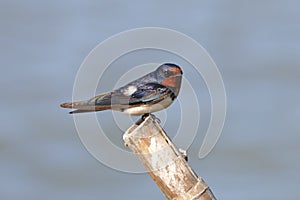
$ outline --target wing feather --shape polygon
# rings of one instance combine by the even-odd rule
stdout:
[[[147,83],[138,86],[137,90],[132,94],[128,96],[123,93],[123,88],[110,92],[98,95],[86,101],[73,102],[61,104],[61,107],[77,109],[78,110],[71,111],[70,114],[77,113],[97,111],[108,110],[108,109],[119,110],[138,106],[146,104],[154,104],[159,102],[163,100],[169,96],[175,95],[170,89],[160,84],[156,83]]]

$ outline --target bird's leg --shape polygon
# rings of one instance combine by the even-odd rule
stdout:
[[[160,119],[155,116],[156,115],[149,113],[145,113],[147,114],[143,114],[141,118],[136,122],[136,125],[140,125],[143,121],[146,121],[144,120],[148,117],[151,117],[152,119],[153,120],[159,123],[161,123]]]
[[[147,117],[150,117],[154,120],[159,123],[161,123],[160,119],[153,114],[149,113],[147,113],[143,115],[142,118],[143,122]]]
[[[147,117],[151,115],[148,113],[144,114],[143,114],[141,118],[136,122],[136,125],[140,125],[143,121],[144,122]]]
[[[149,116],[153,114],[147,113],[142,115],[142,119],[143,121]]]

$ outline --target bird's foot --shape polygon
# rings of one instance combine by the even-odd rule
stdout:
[[[143,121],[148,117],[150,117],[154,120],[159,123],[161,123],[160,119],[153,114],[149,113],[147,113],[142,116],[142,121]]]
[[[142,119],[143,121],[148,117],[152,115],[153,114],[147,113],[142,115]]]

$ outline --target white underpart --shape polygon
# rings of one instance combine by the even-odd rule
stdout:
[[[161,110],[167,107],[172,104],[173,100],[169,97],[157,103],[152,105],[147,105],[147,104],[140,106],[129,108],[124,110],[123,112],[130,115],[141,115],[143,114],[156,112]]]
[[[129,96],[131,96],[136,90],[137,92],[137,87],[132,85],[128,86],[128,87],[123,89],[122,91],[124,95]]]

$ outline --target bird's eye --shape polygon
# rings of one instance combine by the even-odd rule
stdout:
[[[164,70],[163,72],[165,76],[168,76],[169,74],[168,70]]]

